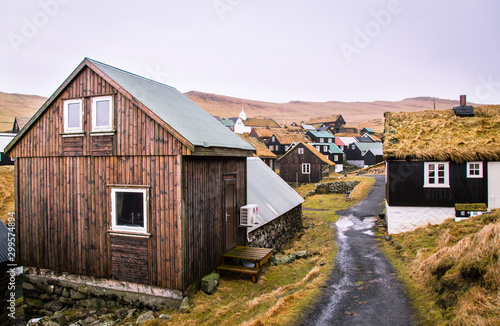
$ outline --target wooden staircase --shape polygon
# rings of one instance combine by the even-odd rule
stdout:
[[[223,254],[222,259],[222,264],[216,268],[218,274],[222,275],[224,271],[228,271],[233,272],[249,274],[252,276],[252,282],[257,283],[261,268],[267,261],[269,266],[271,262],[270,259],[272,256],[272,249],[249,247],[242,246],[238,246]],[[255,267],[248,267],[232,265],[226,264],[226,258],[231,258],[249,260],[255,262]]]

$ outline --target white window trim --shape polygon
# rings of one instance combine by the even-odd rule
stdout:
[[[323,151],[326,152],[329,150],[329,146],[323,146]]]
[[[72,100],[65,100],[64,103],[64,132],[67,133],[79,133],[83,132],[83,100],[81,99],[74,99]],[[75,103],[79,103],[80,107],[80,111],[79,120],[80,127],[71,127],[73,128],[68,127],[69,122],[68,118],[69,118],[68,112],[69,104],[73,104]]]
[[[270,145],[269,148],[270,151],[274,151],[274,146],[272,145]]]
[[[310,174],[310,163],[302,163],[302,174]]]
[[[482,161],[479,161],[475,162],[467,162],[466,168],[467,170],[467,178],[483,178],[483,163]],[[474,175],[470,174],[470,165],[472,165],[473,164],[479,164],[479,175]]]
[[[424,162],[424,188],[448,188],[450,187],[449,182],[449,162]],[[429,183],[429,166],[432,165],[436,165],[436,169],[438,164],[443,164],[444,166],[444,182],[443,184],[433,183]],[[438,176],[436,174],[435,179],[437,180]]]
[[[302,154],[300,155],[304,154],[304,149],[302,148],[298,148],[298,154]]]
[[[92,100],[92,131],[112,131],[113,129],[113,113],[114,109],[113,102],[113,97],[111,96],[102,96],[100,97],[93,97]],[[97,126],[96,123],[97,123],[96,104],[99,101],[103,101],[105,100],[109,100],[109,120],[110,124],[107,126]]]
[[[338,155],[334,155],[334,161],[338,161]]]
[[[141,234],[148,234],[148,208],[147,203],[149,198],[148,193],[148,189],[142,188],[111,188],[111,229],[112,231],[132,233]],[[133,227],[117,225],[116,216],[115,206],[116,202],[116,192],[125,192],[142,193],[143,195],[144,223],[144,227]]]

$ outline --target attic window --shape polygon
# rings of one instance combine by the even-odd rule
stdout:
[[[449,162],[424,162],[424,188],[449,188]]]
[[[482,178],[483,176],[483,163],[481,162],[467,162],[467,178]]]
[[[104,96],[102,97],[97,97],[92,99],[92,131],[112,131],[113,104],[113,100],[111,96]]]
[[[298,148],[298,154],[304,154],[304,149],[302,148]]]
[[[77,133],[83,131],[82,126],[82,99],[77,99],[75,100],[68,100],[64,101],[64,133]]]
[[[111,190],[112,210],[112,231],[122,231],[134,233],[147,233],[147,189],[114,188]]]

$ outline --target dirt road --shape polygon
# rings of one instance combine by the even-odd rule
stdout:
[[[388,325],[392,326],[401,325],[416,325],[412,312],[403,288],[389,262],[377,247],[374,232],[375,216],[382,212],[385,192],[383,176],[376,176],[376,182],[373,189],[364,201],[351,209],[337,212],[341,219],[336,223],[337,233],[337,243],[339,247],[334,269],[320,300],[302,321],[300,325],[371,325]]]

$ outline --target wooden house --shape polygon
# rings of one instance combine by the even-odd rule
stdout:
[[[371,149],[382,149],[382,143],[366,142],[355,142],[350,144],[345,152],[346,154],[346,161],[350,164],[355,165],[361,168],[365,167],[365,154]]]
[[[5,149],[8,145],[14,138],[17,135],[13,133],[0,133],[0,166],[7,165],[14,165],[14,161],[11,158],[6,152]]]
[[[302,129],[296,129],[288,130],[284,128],[278,129],[273,129],[273,134],[267,142],[267,146],[271,152],[279,156],[285,154],[289,149],[293,143],[300,142],[305,142],[310,141],[306,134],[306,131]]]
[[[312,146],[316,149],[316,150],[322,154],[329,160],[335,163],[335,172],[339,172],[343,171],[344,154],[335,144],[331,143],[307,143]]]
[[[267,143],[269,139],[273,136],[276,131],[277,130],[281,130],[281,128],[276,128],[272,129],[268,128],[253,128],[249,135],[249,137],[251,137],[255,138],[264,143]]]
[[[383,152],[382,148],[371,148],[365,153],[364,158],[364,165],[365,167],[377,164],[383,162],[384,158],[383,157]]]
[[[331,133],[327,131],[315,131],[317,130],[311,131],[312,130],[308,131],[307,132],[307,137],[308,135],[311,139],[313,143],[334,143],[335,136]]]
[[[27,124],[30,119],[30,117],[20,117],[16,116],[13,125],[13,129],[12,127],[11,133],[15,133],[16,134]]]
[[[261,142],[257,139],[252,137],[246,137],[242,135],[240,137],[251,144],[255,149],[257,153],[254,153],[254,157],[256,157],[260,158],[263,162],[273,170],[274,170],[277,157],[277,156],[268,149],[265,144]]]
[[[364,127],[364,128],[360,130],[361,135],[362,134],[365,134],[366,133],[370,135],[374,135],[376,133],[370,128]]]
[[[351,137],[337,136],[336,134],[334,142],[336,146],[340,149],[345,153],[349,146],[351,144],[356,142],[356,138],[355,137]]]
[[[308,183],[319,182],[324,177],[335,171],[335,163],[329,160],[312,146],[303,142],[298,142],[291,147],[286,153],[278,159],[279,167],[280,165],[279,174],[282,179],[288,182],[303,182]]]
[[[246,158],[254,154],[254,148],[232,132],[176,89],[105,64],[86,58],[59,87],[9,145],[7,150],[15,160],[17,236],[17,261],[24,266],[171,289],[175,298],[181,298],[204,276],[212,272],[221,262],[221,254],[237,245],[246,245],[245,229],[238,227],[238,209],[246,203]]]
[[[342,115],[332,115],[334,116],[320,117],[316,117],[310,118],[307,124],[310,125],[314,126],[314,128],[324,127],[328,127],[328,130],[332,132],[332,134],[339,133],[341,129],[342,126],[346,124],[346,123]]]
[[[386,170],[387,181],[386,198],[388,229],[391,234],[412,230],[423,225],[440,223],[446,219],[456,217],[455,208],[457,204],[484,204],[489,209],[500,208],[500,146],[500,134],[500,106],[474,107],[473,116],[465,117],[458,116],[451,110],[426,111],[409,113],[385,113],[384,157],[387,161]]]
[[[357,134],[358,133],[358,129],[357,128],[353,126],[343,125],[340,129],[339,133]]]

